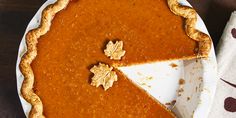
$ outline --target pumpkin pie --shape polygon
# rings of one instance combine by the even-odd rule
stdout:
[[[100,117],[150,117],[171,118],[175,117],[173,113],[144,91],[132,83],[117,67],[138,64],[180,59],[207,58],[211,44],[211,40],[209,36],[195,29],[197,14],[192,8],[180,5],[177,0],[58,0],[53,4],[43,9],[41,23],[39,27],[28,32],[26,36],[27,51],[22,58],[20,65],[21,71],[25,78],[23,82],[21,92],[24,99],[32,105],[31,111],[29,115],[30,118],[40,118],[47,117],[51,118]],[[94,74],[99,72],[103,74],[99,75]],[[100,83],[97,78],[102,78]],[[111,51],[108,50],[113,49],[117,52]],[[107,80],[107,83],[103,83]]]

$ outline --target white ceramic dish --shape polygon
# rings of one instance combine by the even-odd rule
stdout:
[[[213,98],[215,92],[217,81],[216,72],[216,60],[213,45],[208,59],[203,59],[183,61],[181,60],[172,61],[155,63],[125,67],[121,67],[120,70],[124,73],[136,84],[147,91],[150,94],[162,103],[164,104],[172,102],[173,100],[177,100],[176,101],[175,105],[165,105],[173,110],[178,117],[188,118],[192,117],[197,118],[207,118],[212,104]],[[24,79],[24,78],[19,69],[19,63],[22,56],[27,50],[25,42],[25,33],[21,42],[19,48],[17,63],[16,67],[17,83],[17,87],[21,102],[26,115],[27,117],[32,106],[24,100],[20,93],[21,85]],[[42,10],[48,5],[53,3],[57,0],[47,0],[41,7],[30,22],[25,32],[26,33],[30,30],[35,28],[39,26],[41,17]],[[201,18],[198,16],[198,21],[196,26],[199,30],[208,34],[208,32]],[[180,88],[179,81],[180,77],[185,80],[185,84],[180,86],[183,88],[183,92],[180,92],[181,96],[177,95]],[[185,0],[180,0],[180,4],[190,6],[190,4]],[[178,65],[178,66],[174,68],[170,65],[174,63]]]

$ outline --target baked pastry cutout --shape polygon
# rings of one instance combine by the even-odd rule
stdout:
[[[20,62],[20,69],[24,77],[21,93],[25,100],[32,105],[31,111],[28,116],[31,118],[54,117],[64,116],[65,117],[73,117],[87,113],[84,109],[91,110],[96,109],[93,114],[99,113],[100,107],[95,106],[103,106],[107,111],[107,115],[115,114],[114,109],[119,111],[119,115],[132,115],[132,113],[137,114],[141,117],[148,117],[146,113],[152,117],[158,116],[169,117],[175,117],[172,113],[151,97],[131,83],[127,78],[120,73],[116,73],[119,79],[114,86],[107,91],[93,88],[88,81],[89,76],[91,73],[87,67],[98,60],[102,62],[106,62],[110,65],[118,62],[116,61],[108,60],[103,51],[98,51],[106,38],[110,39],[119,38],[126,44],[125,51],[119,49],[118,53],[122,54],[126,53],[124,57],[111,53],[113,51],[106,51],[106,55],[113,59],[120,59],[119,62],[123,65],[137,64],[180,59],[207,58],[211,47],[211,40],[209,36],[197,30],[195,27],[197,19],[197,13],[192,8],[180,5],[177,0],[162,0],[158,1],[148,0],[138,0],[134,1],[120,0],[78,0],[58,0],[54,4],[50,5],[43,10],[41,22],[39,27],[28,32],[26,36],[27,51]],[[80,105],[84,101],[91,102],[94,96],[97,96],[96,101],[90,104],[93,108],[88,105]],[[106,87],[112,85],[102,82],[98,82]],[[99,65],[91,71],[95,72],[100,67]],[[182,17],[185,19],[185,24],[182,24]],[[108,72],[112,72],[108,65]],[[106,97],[106,104],[103,104]],[[137,107],[131,105],[135,103]],[[109,75],[116,76],[113,73]],[[108,101],[115,99],[117,101]],[[116,81],[115,77],[112,81]],[[180,16],[175,16],[173,13]],[[113,110],[109,109],[111,106]]]

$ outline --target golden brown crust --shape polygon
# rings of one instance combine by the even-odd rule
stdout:
[[[57,2],[45,8],[42,13],[41,23],[39,27],[30,31],[26,34],[26,39],[27,51],[22,58],[20,64],[20,69],[23,75],[24,75],[24,79],[21,90],[21,93],[24,99],[32,105],[32,107],[29,116],[31,118],[43,118],[45,117],[43,114],[43,106],[41,101],[39,97],[35,94],[33,90],[34,80],[34,75],[30,65],[31,65],[32,60],[33,61],[37,54],[37,46],[36,46],[38,41],[37,41],[39,37],[45,34],[50,28],[51,22],[55,14],[66,7],[69,2],[69,0],[58,0]]]
[[[24,99],[32,105],[32,107],[29,116],[31,118],[44,118],[43,111],[43,105],[39,97],[35,94],[33,90],[34,80],[34,75],[31,67],[31,63],[35,58],[37,54],[37,46],[38,38],[43,35],[47,33],[47,32],[50,28],[51,22],[55,14],[60,11],[66,7],[70,0],[58,0],[57,2],[51,5],[50,5],[43,10],[41,21],[41,25],[37,28],[30,31],[26,34],[26,39],[27,51],[22,58],[20,64],[20,69],[23,75],[24,75],[24,79],[21,90],[21,93]],[[186,23],[185,27],[187,35],[193,39],[197,41],[199,41],[199,48],[198,53],[199,51],[198,57],[207,57],[210,50],[211,44],[211,40],[209,36],[195,29],[195,25],[197,20],[197,15],[196,11],[189,7],[179,5],[178,1],[176,0],[167,0],[170,8],[172,12],[185,18],[186,18]]]
[[[184,17],[186,19],[185,24],[185,30],[188,36],[194,40],[198,41],[198,58],[200,57],[204,57],[204,58],[208,57],[208,53],[210,52],[211,46],[211,38],[206,34],[196,29],[195,27],[197,20],[197,12],[192,8],[187,6],[183,6],[179,4],[178,0],[167,0],[170,10],[177,15]]]

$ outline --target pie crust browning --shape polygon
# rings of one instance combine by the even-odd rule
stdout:
[[[181,6],[178,2],[178,0],[167,0],[170,10],[175,14],[184,17],[186,19],[185,24],[185,30],[188,36],[194,40],[198,41],[198,47],[199,45],[197,52],[198,50],[198,58],[201,57],[205,58],[208,57],[209,51],[210,53],[211,45],[211,38],[206,34],[200,31],[195,28],[197,21],[197,13],[193,8],[186,6]]]
[[[44,118],[43,111],[43,105],[39,97],[35,94],[33,89],[34,79],[34,75],[31,67],[31,63],[35,58],[37,54],[37,48],[38,38],[43,35],[47,33],[47,31],[49,31],[51,23],[55,14],[60,11],[66,7],[70,0],[57,0],[57,2],[45,8],[42,13],[41,24],[39,27],[30,31],[26,34],[26,39],[27,51],[22,58],[20,64],[20,69],[24,77],[24,79],[21,90],[21,93],[24,99],[32,105],[31,112],[30,110],[29,117],[32,118]],[[172,12],[178,15],[183,17],[186,18],[186,22],[185,29],[188,36],[197,41],[199,41],[198,57],[207,57],[211,47],[211,40],[209,36],[195,29],[195,27],[197,19],[197,15],[196,11],[189,7],[179,5],[178,0],[167,0],[169,6]]]
[[[37,48],[38,38],[43,35],[47,33],[47,31],[49,31],[52,19],[53,19],[55,14],[65,8],[69,2],[69,0],[59,0],[53,4],[48,6],[43,10],[42,14],[41,23],[39,27],[30,31],[26,34],[26,39],[27,51],[22,58],[20,64],[20,69],[24,77],[24,80],[22,84],[21,93],[24,99],[32,105],[31,112],[30,110],[29,117],[32,118],[42,118],[46,117],[43,115],[43,106],[42,102],[39,97],[35,94],[33,89],[34,81],[34,75],[31,67],[31,63],[35,58],[37,54]]]

